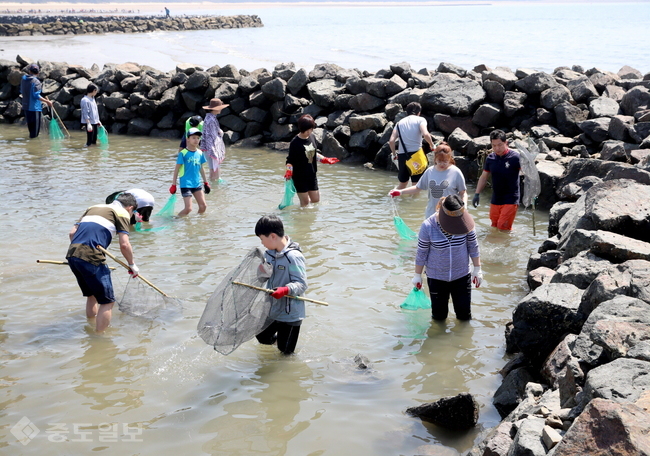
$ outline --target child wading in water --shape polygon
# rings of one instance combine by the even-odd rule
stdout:
[[[210,193],[210,186],[207,180],[202,165],[207,161],[202,153],[198,148],[201,137],[201,132],[196,128],[191,128],[187,134],[187,148],[178,153],[177,162],[174,172],[172,184],[169,190],[171,194],[176,193],[177,189],[176,183],[179,176],[180,178],[181,194],[183,198],[184,208],[178,215],[183,217],[192,211],[192,195],[196,198],[197,203],[199,206],[198,214],[204,213],[207,208],[204,192]],[[203,181],[203,187],[200,185]]]
[[[307,290],[305,259],[298,244],[285,235],[282,221],[276,216],[264,216],[258,220],[255,229],[255,233],[260,239],[263,245],[267,250],[265,254],[265,261],[273,266],[273,272],[267,283],[267,287],[274,290],[271,295],[274,299],[270,311],[269,318],[273,321],[269,327],[256,336],[257,340],[263,344],[271,345],[277,341],[278,349],[285,354],[290,354],[294,352],[298,338],[302,321],[305,317],[305,305],[303,301],[289,298],[286,295],[300,296]]]

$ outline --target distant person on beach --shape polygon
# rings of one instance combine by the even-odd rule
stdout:
[[[312,134],[316,125],[312,115],[305,114],[298,119],[297,125],[300,132],[290,143],[288,156],[286,160],[286,170],[284,176],[286,180],[292,179],[302,208],[312,203],[316,203],[320,201],[320,197],[317,176],[317,162],[332,164],[338,162],[338,159],[325,157],[318,153],[316,141]]]
[[[22,96],[22,109],[24,113],[28,127],[30,138],[35,138],[39,135],[42,118],[42,103],[46,104],[52,109],[53,103],[41,96],[42,84],[37,76],[41,70],[37,64],[30,64],[27,68],[27,74],[22,76],[20,88]]]
[[[198,128],[202,133],[203,131],[204,123],[202,118],[198,114],[187,119],[185,125],[185,131],[181,140],[179,147],[179,152],[186,148],[187,142],[186,143],[187,137],[187,132],[192,128]]]
[[[204,123],[203,134],[201,142],[201,148],[205,154],[209,169],[209,173],[210,181],[220,180],[220,164],[224,161],[226,152],[225,145],[223,138],[224,133],[221,129],[217,116],[222,110],[230,105],[224,103],[218,98],[212,98],[208,106],[203,106],[203,109],[207,112]]]
[[[511,231],[517,211],[519,202],[519,176],[521,168],[519,152],[509,149],[505,132],[501,130],[495,130],[490,133],[490,138],[493,152],[488,155],[485,161],[482,173],[477,184],[476,191],[472,201],[474,208],[478,207],[480,200],[480,194],[486,186],[487,180],[491,174],[493,191],[491,200],[490,213],[491,226],[503,230]]]
[[[136,208],[131,215],[130,224],[134,225],[138,222],[149,222],[155,203],[154,197],[148,192],[142,189],[134,188],[134,189],[118,191],[111,194],[105,200],[106,204],[110,204],[118,198],[121,194],[128,193],[134,196],[136,200]]]
[[[184,202],[184,209],[179,212],[178,216],[184,216],[188,214],[192,211],[192,195],[195,198],[199,207],[198,213],[201,214],[205,212],[207,208],[204,192],[209,194],[211,189],[202,166],[206,161],[205,157],[199,147],[199,145],[202,134],[196,127],[189,130],[187,140],[187,148],[179,152],[175,169],[173,175],[173,180],[169,190],[171,194],[175,194],[177,190],[176,182],[178,177],[180,177],[181,194]]]
[[[428,168],[415,185],[402,190],[394,189],[388,194],[392,197],[404,195],[417,194],[424,189],[428,195],[428,202],[425,213],[425,219],[429,218],[435,211],[440,198],[452,195],[459,195],[467,206],[467,190],[464,177],[460,169],[456,167],[452,151],[448,144],[442,143],[435,148],[434,155],[434,166]]]
[[[477,288],[481,285],[483,277],[480,264],[479,248],[476,235],[474,221],[466,208],[462,198],[456,194],[442,199],[439,210],[423,222],[419,232],[413,285],[418,288],[422,288],[422,273],[425,266],[432,307],[432,319],[437,320],[446,320],[448,313],[449,299],[451,295],[456,318],[460,320],[471,320],[471,291],[472,283]],[[473,266],[470,270],[470,259]]]
[[[170,10],[166,7],[164,7],[165,12],[166,14],[166,18],[170,18]]]
[[[92,83],[87,86],[86,95],[82,98],[80,103],[81,113],[81,120],[82,126],[85,125],[87,136],[85,147],[88,147],[92,145],[96,145],[97,141],[98,130],[101,125],[99,117],[98,110],[95,98],[98,92],[98,87]]]
[[[417,163],[417,168],[415,172],[410,169],[407,163],[410,159],[422,149],[422,138],[426,140],[433,151],[434,145],[427,128],[427,120],[420,116],[421,110],[421,105],[416,102],[412,102],[407,105],[406,110],[407,116],[398,122],[395,126],[389,140],[389,146],[392,154],[392,158],[398,160],[398,176],[399,184],[397,188],[399,190],[406,188],[410,178],[412,184],[416,184],[427,167],[426,158],[424,159],[424,163]],[[395,143],[399,137],[399,147],[396,152]]]
[[[88,209],[70,231],[69,235],[71,242],[66,258],[70,268],[75,275],[82,293],[86,298],[86,318],[96,318],[96,332],[102,332],[109,326],[112,315],[112,309],[115,301],[110,271],[106,263],[105,255],[97,247],[108,248],[114,235],[118,235],[121,253],[127,261],[129,266],[129,272],[134,278],[138,276],[139,270],[135,264],[131,245],[129,241],[129,220],[137,204],[134,196],[124,192],[113,203],[93,206]]]

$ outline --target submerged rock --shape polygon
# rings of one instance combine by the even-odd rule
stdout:
[[[407,413],[445,428],[455,430],[464,430],[469,429],[475,426],[478,420],[479,408],[478,404],[472,395],[468,393],[461,393],[456,396],[443,398],[435,402],[407,409]]]

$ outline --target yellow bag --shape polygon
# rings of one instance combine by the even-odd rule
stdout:
[[[425,153],[421,147],[419,150],[412,155],[410,159],[405,162],[407,166],[411,172],[411,175],[418,175],[422,173],[427,169],[428,165],[428,161]]]

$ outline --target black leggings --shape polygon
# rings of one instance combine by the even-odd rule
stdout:
[[[435,320],[442,320],[447,319],[449,298],[451,294],[455,314],[457,319],[462,320],[471,320],[471,274],[449,282],[427,278],[432,304],[432,318]]]
[[[93,128],[92,132],[87,130],[87,139],[86,146],[94,145],[97,143],[97,139],[98,131],[99,124],[92,124],[92,128]]]
[[[256,336],[257,340],[262,344],[271,345],[277,340],[278,349],[285,354],[290,354],[294,352],[297,342],[300,330],[300,325],[293,325],[286,322],[274,321],[269,327]]]
[[[401,183],[407,183],[410,179],[413,184],[416,184],[422,176],[424,172],[413,176],[406,163],[416,152],[406,152],[398,154],[398,181]]]
[[[39,135],[42,118],[42,113],[39,111],[25,111],[25,117],[27,122],[30,138],[35,138]]]

